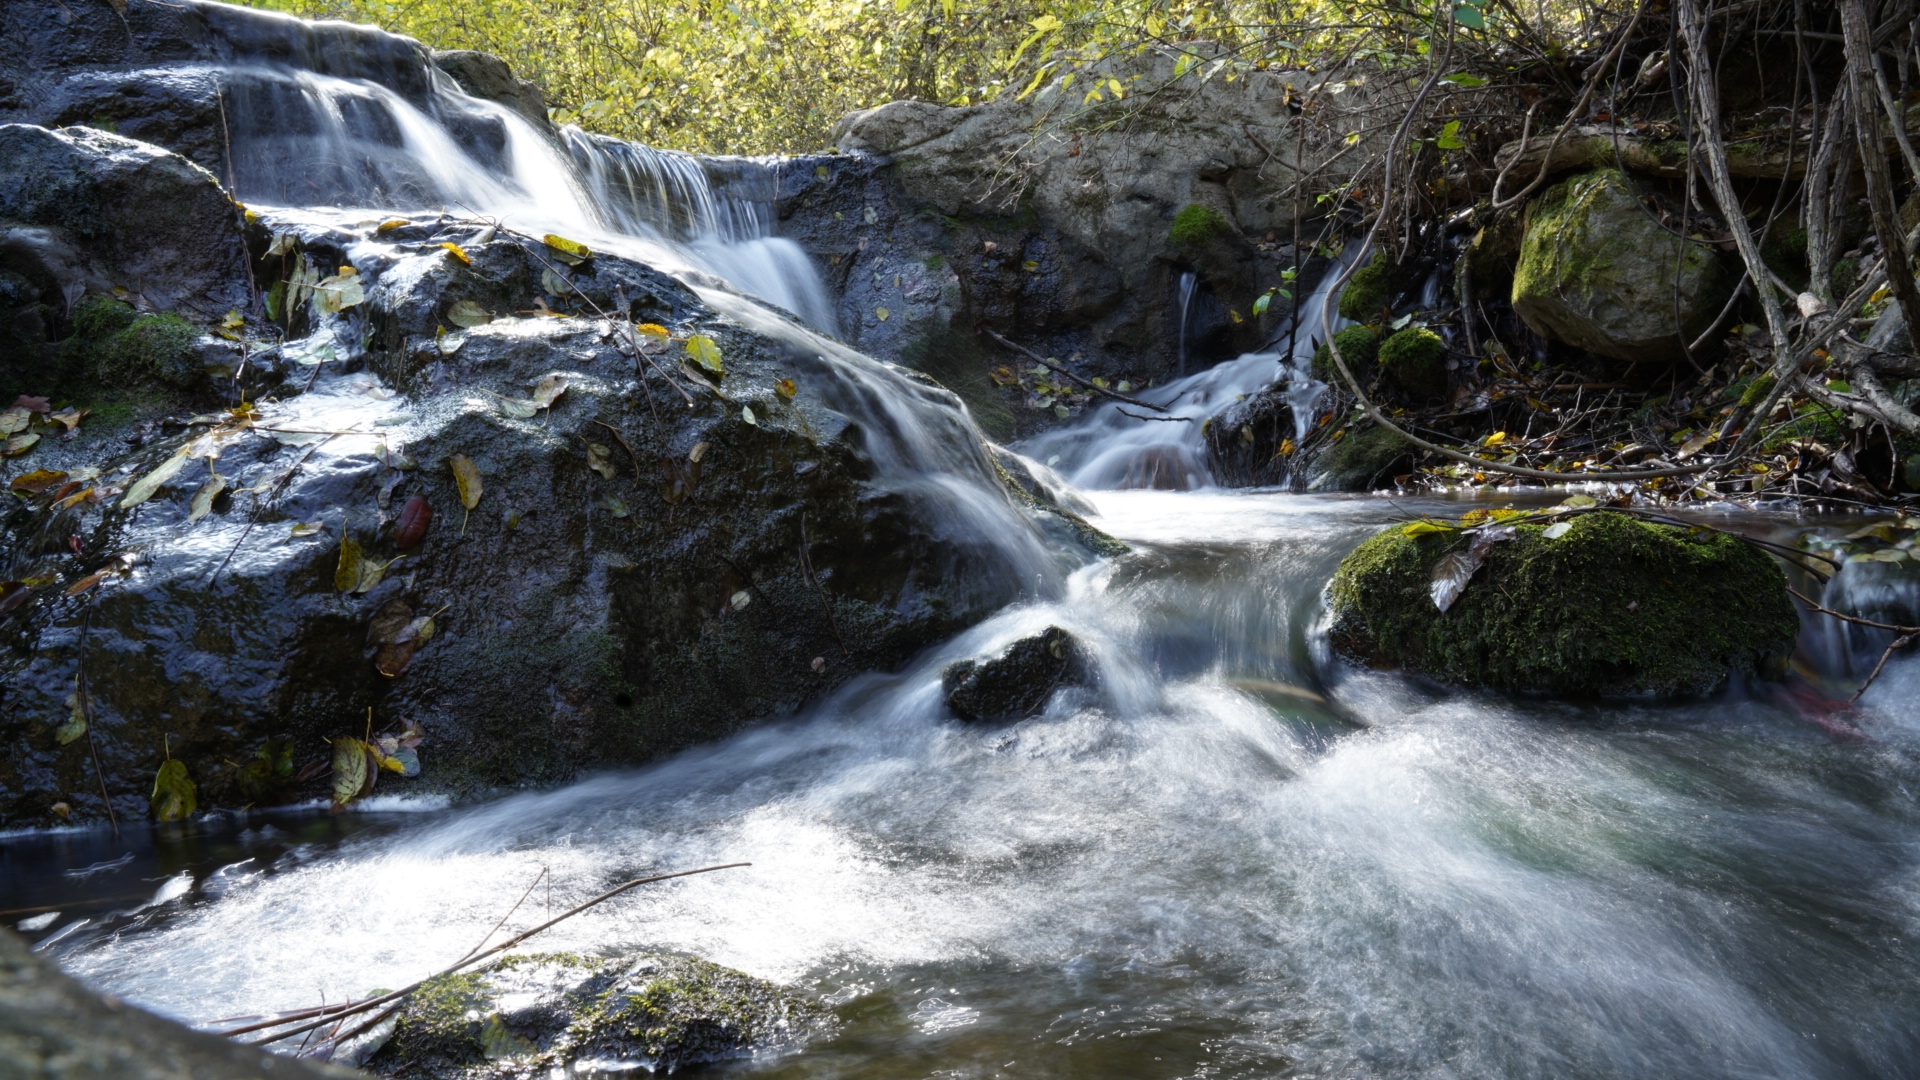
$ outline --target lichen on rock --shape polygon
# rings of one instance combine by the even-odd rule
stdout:
[[[1329,588],[1332,645],[1348,659],[1417,672],[1448,682],[1519,693],[1577,697],[1615,696],[1670,697],[1713,693],[1733,676],[1763,676],[1778,672],[1793,648],[1799,622],[1781,569],[1768,555],[1726,533],[1647,523],[1621,513],[1602,511],[1575,516],[1562,536],[1549,538],[1543,525],[1520,524],[1512,540],[1492,545],[1478,574],[1444,614],[1433,603],[1432,583],[1436,564],[1467,542],[1461,532],[1446,530],[1410,535],[1398,524],[1370,538],[1343,561]]]
[[[666,954],[594,959],[564,953],[510,956],[483,970],[434,978],[408,998],[387,1043],[368,1058],[366,1068],[377,1073],[449,1080],[495,1080],[548,1074],[584,1062],[614,1062],[655,1073],[670,1073],[689,1066],[797,1046],[834,1029],[834,1018],[826,1007],[795,991],[700,959]]]

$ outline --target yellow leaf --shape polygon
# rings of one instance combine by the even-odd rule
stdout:
[[[665,339],[670,337],[670,332],[662,325],[651,323],[642,323],[634,327],[639,334]]]
[[[369,762],[370,748],[359,739],[343,736],[331,740],[332,801],[336,807],[344,806],[372,789],[372,778]]]
[[[483,492],[483,484],[479,473],[473,462],[464,455],[454,454],[449,457],[449,465],[455,477],[461,502],[467,514],[463,514],[462,536],[465,532],[467,515],[478,503]]]
[[[797,387],[792,379],[783,379],[776,382],[775,387],[777,393],[782,399],[790,400],[797,394]]]
[[[686,340],[685,348],[690,360],[719,379],[725,375],[720,349],[710,337],[703,335],[693,335]]]
[[[558,257],[569,265],[577,265],[592,257],[592,251],[583,244],[552,234],[545,234],[542,241],[557,253]]]
[[[451,242],[442,242],[439,246],[447,251],[450,256],[463,265],[471,266],[471,260],[459,244]]]
[[[179,473],[186,464],[191,444],[182,447],[164,463],[135,483],[123,498],[119,505],[123,509],[134,507],[150,498],[156,491]]]
[[[387,220],[378,225],[375,230],[376,234],[382,234],[404,226],[410,223],[405,219],[396,218]]]
[[[221,327],[229,330],[242,328],[245,324],[243,318],[237,309],[230,309],[220,324]]]
[[[1506,433],[1502,430],[1494,433],[1486,438],[1482,445],[1489,448],[1501,445],[1506,442],[1508,437]]]
[[[352,593],[360,586],[363,562],[360,545],[343,530],[338,561],[334,578],[334,587],[338,593]]]
[[[1403,527],[1403,533],[1410,537],[1417,537],[1425,535],[1449,533],[1457,531],[1454,526],[1442,523],[1422,520],[1408,523]]]
[[[197,786],[189,779],[185,763],[177,759],[169,759],[163,763],[156,776],[150,804],[155,820],[161,822],[180,821],[190,816],[197,808]]]
[[[878,307],[875,310],[876,319],[883,322],[888,320],[891,313],[889,309],[885,307]]]

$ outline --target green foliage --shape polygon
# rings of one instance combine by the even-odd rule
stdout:
[[[1435,564],[1469,541],[1460,533],[1433,533],[1412,537],[1394,525],[1361,545],[1342,563],[1330,587],[1334,644],[1344,655],[1369,662],[1398,664],[1447,681],[1519,692],[1564,695],[1683,695],[1713,692],[1733,670],[1749,675],[1776,673],[1794,646],[1799,623],[1780,568],[1770,557],[1726,534],[1643,523],[1621,513],[1601,512],[1577,516],[1562,537],[1549,539],[1540,525],[1519,525],[1517,539],[1491,545],[1483,568],[1444,615],[1432,603],[1431,584]]]
[[[90,369],[102,385],[111,388],[138,388],[160,383],[177,388],[191,388],[202,373],[195,347],[200,332],[178,315],[136,312],[130,305],[104,296],[89,296],[74,307],[73,322],[77,332],[59,347],[65,366],[83,371]]]
[[[1444,395],[1447,383],[1444,356],[1444,343],[1436,333],[1424,327],[1409,327],[1392,335],[1380,346],[1378,358],[1381,369],[1393,386],[1408,397],[1418,401],[1431,401]]]
[[[1170,229],[1170,237],[1175,244],[1184,246],[1201,244],[1228,229],[1226,220],[1217,210],[1197,204],[1189,204],[1177,213]]]
[[[1358,322],[1375,322],[1385,309],[1390,297],[1390,268],[1383,262],[1377,260],[1355,272],[1342,292],[1338,304],[1338,312],[1342,317]]]
[[[1370,380],[1373,366],[1379,350],[1379,336],[1371,327],[1362,324],[1347,327],[1335,333],[1333,339],[1354,376],[1364,383]],[[1327,344],[1323,342],[1316,350],[1311,361],[1311,371],[1314,378],[1330,384],[1340,383],[1340,376]]]

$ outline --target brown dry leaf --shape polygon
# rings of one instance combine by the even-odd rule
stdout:
[[[10,490],[28,494],[41,494],[54,485],[66,481],[69,474],[62,471],[39,469],[13,478],[9,485]]]
[[[367,642],[373,645],[386,645],[398,642],[413,618],[413,606],[404,599],[396,598],[388,601],[379,608],[369,623]]]
[[[11,407],[25,409],[32,413],[47,414],[50,410],[50,402],[48,397],[20,394]]]
[[[70,407],[48,417],[49,423],[60,423],[66,431],[70,433],[90,414],[91,410]]]

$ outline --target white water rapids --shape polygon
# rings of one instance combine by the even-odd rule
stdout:
[[[236,89],[242,194],[299,202],[296,179],[323,191],[308,202],[354,210],[459,206],[658,263],[698,282],[716,305],[763,332],[803,334],[838,378],[839,403],[899,435],[882,465],[926,481],[945,517],[972,522],[1021,576],[1052,577],[1049,586],[895,673],[865,675],[792,719],[654,765],[464,808],[385,802],[341,818],[288,812],[207,818],[182,831],[133,834],[132,858],[103,831],[39,832],[0,839],[0,909],[89,984],[189,1022],[328,1001],[410,982],[466,954],[544,870],[550,877],[505,926],[510,933],[639,874],[741,860],[752,867],[646,887],[562,924],[535,941],[540,950],[681,950],[815,992],[836,1008],[842,1032],[801,1052],[722,1067],[774,1077],[1824,1077],[1920,1077],[1920,663],[1895,661],[1842,731],[1818,721],[1804,690],[1738,687],[1711,701],[1666,705],[1545,703],[1451,691],[1338,663],[1325,654],[1321,590],[1341,556],[1388,520],[1461,509],[1443,502],[1113,487],[1207,488],[1197,422],[1278,375],[1277,355],[1252,355],[1151,391],[1192,424],[1131,422],[1108,410],[1023,449],[1094,493],[1098,523],[1134,552],[1068,573],[987,492],[976,458],[930,391],[757,307],[748,293],[831,332],[831,310],[797,247],[772,235],[754,205],[715,203],[695,160],[571,136],[557,148],[516,117],[438,84],[425,97],[327,66],[254,68],[251,93],[295,96],[254,133]],[[940,669],[1051,625],[1067,628],[1093,649],[1100,687],[1057,694],[1045,713],[1013,725],[963,725],[944,709]],[[1810,631],[1801,661],[1809,676],[1857,677],[1878,646]],[[1784,532],[1796,522],[1750,515],[1745,526]],[[1302,328],[1296,371],[1319,330]]]

